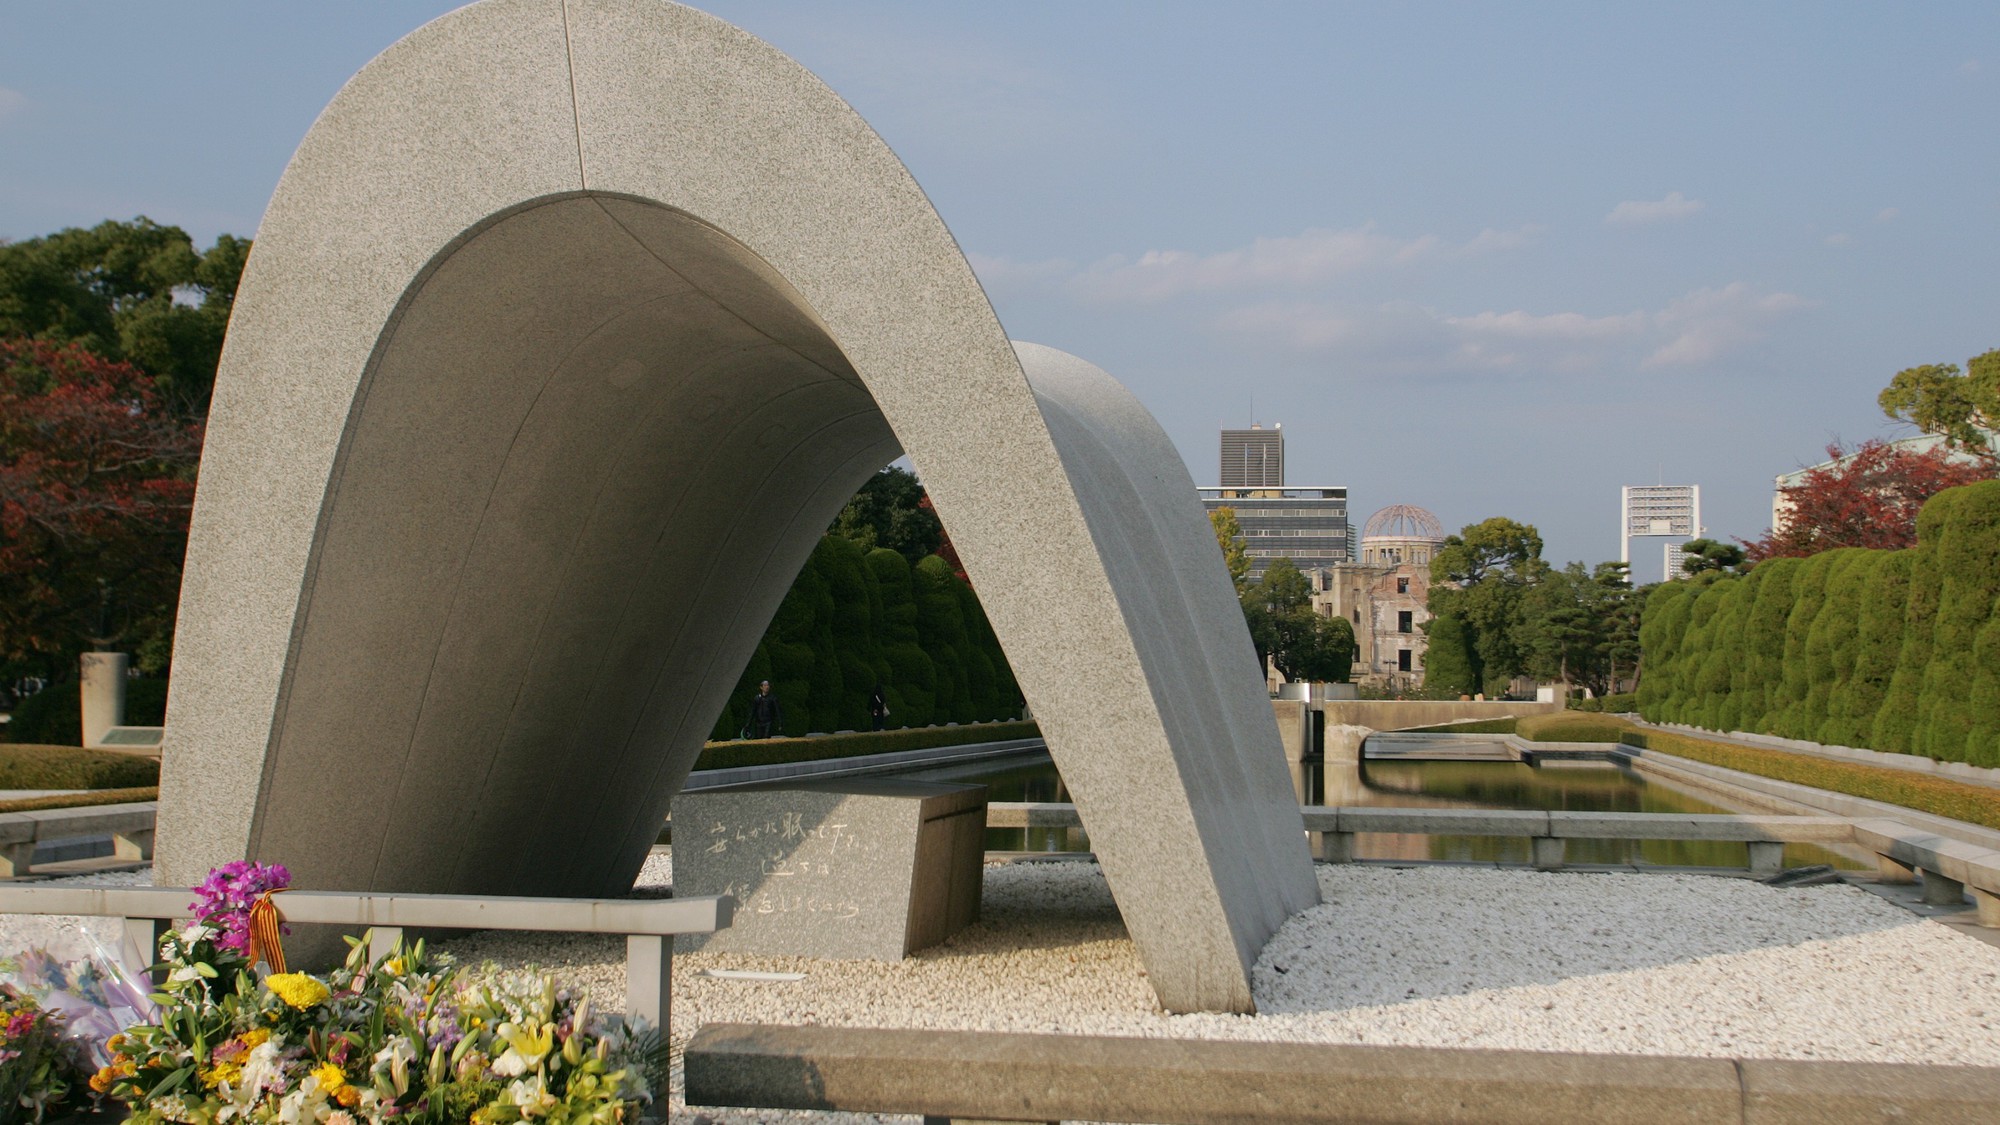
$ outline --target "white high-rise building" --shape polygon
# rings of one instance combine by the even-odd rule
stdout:
[[[1701,535],[1699,489],[1697,485],[1662,485],[1648,486],[1624,486],[1621,491],[1621,542],[1620,561],[1631,563],[1631,540],[1636,537],[1671,537],[1683,542]],[[1669,562],[1664,578],[1673,578],[1677,575],[1676,559]]]
[[[1669,542],[1664,549],[1664,578],[1669,581],[1685,577],[1684,564],[1686,556],[1682,542]]]

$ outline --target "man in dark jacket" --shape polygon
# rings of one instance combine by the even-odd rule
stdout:
[[[760,681],[758,694],[752,700],[750,705],[749,738],[760,739],[772,737],[782,731],[782,716],[780,704],[772,692],[770,681]]]

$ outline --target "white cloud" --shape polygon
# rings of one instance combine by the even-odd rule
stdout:
[[[1900,214],[1900,210],[1895,207],[1885,207],[1876,215],[1876,221],[1885,223],[1895,220]]]
[[[1099,261],[1069,280],[1073,293],[1091,299],[1121,301],[1158,301],[1196,293],[1309,286],[1365,270],[1392,268],[1434,258],[1502,252],[1528,245],[1536,232],[1533,227],[1509,231],[1486,230],[1463,244],[1453,244],[1431,233],[1407,239],[1386,235],[1369,224],[1347,229],[1312,228],[1295,235],[1259,238],[1246,246],[1209,254],[1178,250],[1151,250],[1134,259],[1116,255]]]
[[[1825,244],[1832,246],[1839,246],[1846,245],[1852,242],[1852,237],[1844,232],[1835,232],[1825,236],[1823,240]]]
[[[28,99],[22,92],[4,87],[0,87],[0,121],[5,121],[19,112],[27,105]]]
[[[1976,74],[1980,71],[1981,67],[1980,61],[1976,59],[1968,59],[1960,65],[1959,69],[1961,73],[1968,75]]]
[[[1706,205],[1701,201],[1686,198],[1677,190],[1659,200],[1647,201],[1632,200],[1620,202],[1604,218],[1605,223],[1615,225],[1640,225],[1682,219],[1701,211]]]
[[[1718,289],[1703,288],[1676,300],[1653,317],[1656,326],[1671,333],[1673,338],[1648,355],[1643,366],[1654,367],[1694,365],[1707,363],[1762,337],[1770,324],[1790,313],[1809,307],[1813,303],[1797,295],[1781,292],[1758,294],[1740,280]]]
[[[1217,319],[1217,328],[1299,352],[1331,356],[1382,373],[1584,373],[1707,364],[1757,340],[1779,319],[1812,303],[1789,292],[1761,293],[1738,281],[1724,287],[1699,289],[1667,304],[1664,308],[1598,315],[1575,312],[1485,311],[1460,317],[1408,302],[1365,307],[1318,302],[1268,302],[1235,309]]]
[[[1067,259],[1048,259],[1028,261],[967,251],[966,258],[983,286],[1004,287],[1037,283],[1069,276],[1075,272],[1075,264]]]

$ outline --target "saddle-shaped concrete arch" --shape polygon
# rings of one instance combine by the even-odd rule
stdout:
[[[1272,930],[1318,895],[1250,647],[1184,467],[1152,418],[1106,374],[1058,351],[1010,345],[948,231],[896,157],[844,102],[769,45],[699,12],[654,0],[487,0],[434,21],[392,47],[349,81],[302,142],[267,211],[237,299],[209,425],[184,581],[162,789],[159,876],[176,882],[243,855],[288,863],[304,887],[598,896],[625,890],[739,670],[823,528],[860,481],[903,450],[914,458],[1035,709],[1162,1003],[1174,1010],[1249,1010],[1248,968]]]

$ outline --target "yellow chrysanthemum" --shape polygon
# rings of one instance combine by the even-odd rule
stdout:
[[[215,1064],[201,1073],[201,1081],[211,1089],[219,1089],[224,1083],[235,1084],[240,1080],[242,1072],[241,1066],[232,1062]]]
[[[269,1040],[271,1036],[270,1029],[258,1028],[245,1032],[238,1037],[246,1049],[254,1049]]]
[[[100,1094],[108,1092],[110,1086],[120,1078],[136,1075],[136,1065],[134,1059],[118,1053],[110,1064],[100,1069],[88,1082],[92,1090]]]
[[[265,984],[287,1004],[296,1009],[305,1010],[325,1001],[330,995],[330,990],[326,984],[307,974],[301,973],[285,973],[268,976]]]
[[[319,1083],[320,1089],[331,1096],[336,1095],[347,1085],[346,1077],[339,1065],[329,1062],[316,1067],[312,1073]]]

